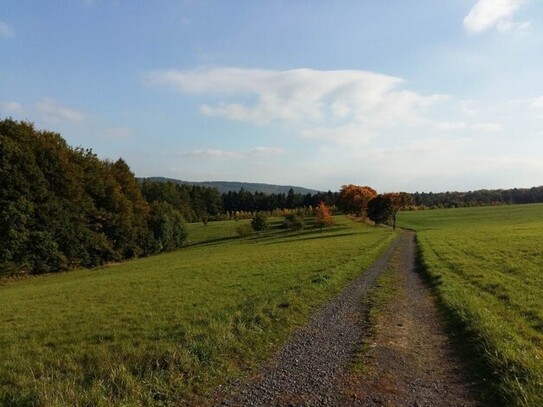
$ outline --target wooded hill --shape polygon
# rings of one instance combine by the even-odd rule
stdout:
[[[242,189],[245,191],[252,193],[277,194],[287,194],[292,189],[294,193],[303,194],[301,195],[309,194],[313,195],[320,192],[316,190],[298,186],[290,186],[260,183],[239,182],[223,181],[204,181],[200,182],[192,181],[186,181],[163,177],[150,177],[146,178],[137,178],[141,182],[147,180],[159,182],[170,182],[183,185],[194,185],[217,189],[220,193],[237,192]]]

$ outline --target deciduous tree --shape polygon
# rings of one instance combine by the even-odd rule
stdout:
[[[377,194],[376,190],[368,186],[359,186],[351,184],[342,186],[339,197],[339,203],[342,209],[347,213],[355,215],[364,218],[368,215],[366,212],[368,204]]]
[[[396,216],[399,211],[411,204],[411,199],[410,195],[404,192],[398,193],[389,193],[378,195],[369,202],[367,210],[369,218],[377,224],[384,223],[392,223],[393,229],[396,227]]]
[[[394,230],[396,226],[396,216],[399,211],[404,209],[411,204],[412,200],[411,196],[407,193],[403,192],[397,193],[391,193],[385,194],[391,202],[391,209],[392,225]]]
[[[321,232],[324,227],[333,226],[335,222],[332,216],[330,208],[323,202],[320,202],[319,206],[317,207],[315,217],[315,225],[321,229]]]

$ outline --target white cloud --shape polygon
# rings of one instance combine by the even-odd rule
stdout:
[[[18,114],[22,112],[23,111],[23,107],[20,103],[12,101],[8,102],[1,102],[0,105],[0,110],[5,112],[9,114]]]
[[[480,123],[468,124],[462,121],[458,122],[443,122],[437,123],[436,127],[440,130],[444,131],[465,130],[469,130],[491,132],[496,132],[502,130],[502,125],[495,123]]]
[[[471,128],[476,131],[491,132],[498,132],[502,130],[502,126],[500,124],[494,123],[479,123],[472,125]]]
[[[284,151],[282,148],[270,147],[256,147],[247,152],[250,154],[256,154],[271,155],[275,155],[284,153]]]
[[[15,36],[15,33],[12,27],[8,24],[4,22],[0,21],[0,37],[9,38],[11,38]]]
[[[5,114],[11,114],[15,115],[17,119],[21,119],[34,121],[41,125],[54,125],[62,123],[70,123],[74,124],[83,122],[87,120],[88,116],[84,113],[78,110],[58,104],[54,99],[49,98],[45,98],[40,101],[32,105],[24,105],[18,102],[12,101],[0,102],[0,110]]]
[[[255,147],[246,151],[236,151],[220,149],[198,149],[183,153],[181,155],[196,157],[216,159],[244,159],[256,156],[262,157],[263,156],[278,155],[284,153],[284,149],[273,147]]]
[[[352,144],[354,143],[359,144],[366,144],[371,140],[374,130],[368,125],[364,123],[359,123],[355,122],[340,126],[334,127],[311,127],[305,128],[300,131],[300,135],[302,138],[315,140],[330,141],[334,141],[339,143]]]
[[[110,127],[105,129],[104,128],[104,133],[107,138],[117,139],[120,138],[131,138],[135,136],[135,134],[134,130],[126,127]]]
[[[464,26],[469,32],[474,33],[482,32],[495,26],[500,32],[509,31],[514,28],[525,29],[529,27],[529,22],[524,22],[518,23],[513,21],[512,18],[515,13],[526,0],[478,0],[464,19]]]
[[[543,109],[543,96],[535,98],[534,98],[529,101],[530,108],[531,107],[537,109]]]
[[[437,128],[440,130],[446,131],[453,130],[462,130],[467,128],[467,126],[465,122],[439,122],[441,123],[437,123]]]
[[[396,118],[413,117],[415,108],[425,106],[434,101],[433,97],[427,97],[411,92],[397,89],[403,80],[399,78],[371,72],[350,70],[336,71],[320,71],[309,69],[300,69],[280,71],[233,68],[211,68],[185,71],[157,71],[148,75],[147,79],[151,84],[166,85],[184,93],[205,94],[232,97],[257,97],[256,103],[250,104],[241,102],[235,103],[222,102],[214,106],[207,104],[202,105],[200,109],[204,114],[223,117],[228,119],[261,123],[267,123],[273,120],[295,121],[305,120],[343,119],[347,117],[365,117],[377,112]]]
[[[52,99],[46,98],[37,103],[35,107],[36,112],[41,115],[46,122],[51,123],[67,122],[74,123],[78,123],[87,119],[87,116],[83,113],[75,109],[62,106]]]
[[[244,154],[237,152],[219,149],[198,149],[182,154],[188,156],[208,158],[242,158]]]
[[[433,105],[447,99],[444,95],[424,95],[400,88],[404,81],[400,78],[372,72],[352,70],[320,71],[309,69],[298,69],[282,71],[220,67],[189,70],[152,71],[146,78],[147,83],[169,87],[180,92],[207,96],[214,102],[201,104],[200,113],[235,121],[256,123],[262,125],[272,122],[281,122],[300,127],[300,135],[309,138],[332,139],[337,136],[341,140],[358,140],[363,132],[365,138],[378,129],[425,122],[424,112]]]

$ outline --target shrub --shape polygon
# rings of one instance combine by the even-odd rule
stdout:
[[[254,230],[258,232],[266,230],[268,228],[268,224],[267,217],[266,213],[258,211],[253,217],[251,221],[251,226]]]
[[[238,236],[240,237],[244,237],[248,236],[253,232],[253,228],[248,224],[244,223],[236,226],[235,230]]]
[[[285,216],[285,220],[284,225],[286,228],[300,232],[303,229],[304,225],[304,220],[302,216],[294,214],[289,214]]]

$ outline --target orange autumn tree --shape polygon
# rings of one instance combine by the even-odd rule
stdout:
[[[330,208],[323,202],[321,201],[319,205],[316,210],[316,214],[315,225],[320,228],[321,232],[324,227],[333,226],[335,222],[332,216]]]
[[[367,208],[368,204],[377,194],[376,190],[368,186],[359,186],[352,184],[347,185],[343,185],[340,191],[338,202],[343,210],[347,213],[355,215],[363,218],[367,218]]]

